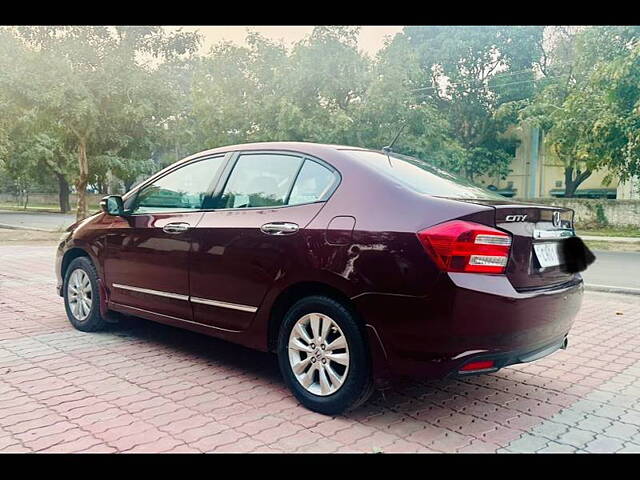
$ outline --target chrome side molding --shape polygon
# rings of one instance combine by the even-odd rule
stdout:
[[[248,306],[244,305],[225,302],[213,300],[205,299],[197,297],[190,297],[191,302],[201,304],[219,307],[237,310],[253,313],[257,311],[257,307]]]
[[[169,298],[186,301],[189,301],[189,296],[173,293],[155,290],[138,287],[120,284],[113,283],[111,287],[115,288],[137,292]]]
[[[115,288],[153,295],[196,303],[201,304],[237,310],[251,313],[255,313],[258,308],[251,306],[220,301],[207,299],[168,292],[120,284],[113,283],[111,287]]]

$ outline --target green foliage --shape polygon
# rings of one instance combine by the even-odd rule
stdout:
[[[532,95],[532,69],[540,54],[543,27],[455,27],[433,26],[429,27],[406,27],[403,34],[417,54],[422,76],[420,83],[423,93],[422,98],[435,104],[440,112],[444,112],[452,130],[454,139],[464,148],[466,154],[457,169],[472,179],[477,175],[484,174],[506,176],[510,162],[513,158],[517,141],[506,133],[523,101]]]
[[[604,226],[608,225],[608,220],[604,212],[604,208],[602,204],[598,203],[596,206],[596,222],[598,226]]]
[[[358,27],[316,27],[310,35],[290,48],[250,31],[245,47],[221,41],[204,55],[196,55],[199,36],[179,31],[168,35],[160,26],[106,27],[0,27],[0,168],[3,186],[59,183],[61,193],[72,183],[81,195],[87,188],[105,192],[116,178],[124,189],[175,160],[200,150],[236,143],[285,140],[345,144],[378,149],[388,144],[403,125],[405,129],[393,148],[472,178],[482,175],[506,177],[518,143],[510,128],[521,121],[544,129],[547,142],[565,163],[566,187],[575,189],[594,169],[608,167],[621,178],[640,173],[639,64],[638,27],[474,27],[407,27],[371,59],[357,49]],[[78,217],[85,215],[86,206],[78,204]]]
[[[130,159],[131,163],[151,157],[163,120],[172,114],[175,106],[164,82],[157,80],[155,70],[141,60],[145,55],[160,62],[172,62],[182,54],[191,54],[197,46],[197,37],[179,32],[173,35],[166,35],[160,27],[133,27],[129,28],[87,27],[18,27],[14,32],[13,44],[19,46],[22,52],[18,60],[9,58],[0,78],[0,88],[18,111],[28,112],[46,129],[56,129],[68,153],[75,153],[77,158],[76,187],[79,193],[78,218],[86,215],[85,190],[90,179],[101,181],[106,167],[105,158]]]
[[[556,37],[554,46],[547,56],[548,63],[543,70],[547,75],[538,82],[538,91],[532,103],[520,112],[521,119],[544,129],[546,133],[546,142],[565,165],[565,180],[567,196],[572,196],[577,187],[595,170],[606,167],[618,174],[621,179],[637,174],[637,152],[632,151],[637,132],[637,116],[634,112],[639,98],[638,40],[640,33],[640,27],[592,27],[587,29],[560,32]]]
[[[640,42],[636,41],[627,53],[600,68],[594,77],[594,83],[596,87],[602,90],[604,99],[600,117],[595,121],[592,129],[594,149],[598,159],[598,166],[606,166],[617,174],[623,181],[633,176],[640,176]]]

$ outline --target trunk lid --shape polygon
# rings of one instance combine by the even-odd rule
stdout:
[[[574,212],[570,209],[543,205],[529,204],[510,201],[464,199],[456,198],[456,200],[490,206],[494,209],[493,226],[512,234],[512,245],[506,275],[516,290],[524,291],[559,285],[572,281],[575,275],[563,271],[561,267],[560,242],[565,238],[575,235],[573,223]]]

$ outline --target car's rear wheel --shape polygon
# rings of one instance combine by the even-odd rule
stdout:
[[[306,407],[317,412],[331,415],[355,408],[366,401],[371,394],[373,389],[368,349],[359,325],[351,312],[340,303],[330,298],[322,296],[310,296],[300,300],[292,306],[285,316],[279,333],[278,344],[278,353],[280,368],[285,381],[296,397]]]
[[[97,274],[94,265],[87,257],[78,257],[72,261],[66,272],[63,287],[63,294],[66,312],[70,322],[76,329],[87,332],[97,331],[104,327],[106,323],[100,312],[100,297]]]

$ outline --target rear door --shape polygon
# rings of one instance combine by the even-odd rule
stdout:
[[[192,320],[192,312],[189,300],[188,271],[193,230],[201,220],[206,201],[210,196],[215,181],[225,159],[222,155],[194,161],[175,169],[141,188],[135,196],[128,199],[125,205],[131,212],[128,216],[115,218],[106,235],[107,248],[104,266],[107,286],[110,292],[110,301],[125,306],[186,320]]]
[[[195,321],[227,330],[240,331],[250,324],[266,293],[277,279],[281,279],[289,273],[292,266],[304,263],[308,250],[302,238],[302,231],[318,213],[339,182],[338,173],[323,162],[290,152],[240,152],[230,160],[228,179],[216,194],[216,211],[207,211],[193,233],[193,250],[191,256],[190,291]]]

